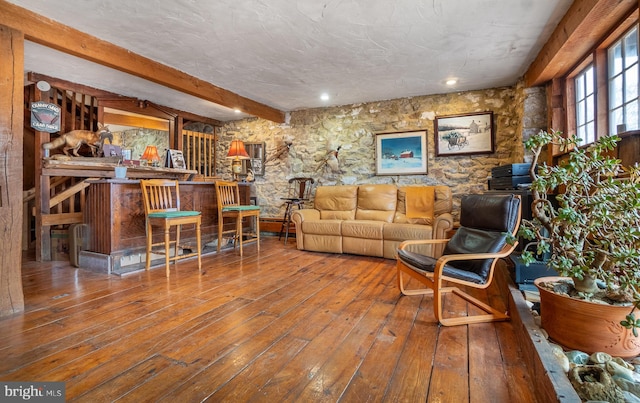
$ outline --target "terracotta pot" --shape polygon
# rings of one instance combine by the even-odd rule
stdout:
[[[596,352],[605,352],[615,357],[631,358],[640,355],[640,337],[635,337],[631,330],[625,328],[619,324],[630,311],[632,307],[615,306],[593,303],[587,301],[571,298],[565,295],[558,294],[538,285],[542,282],[551,282],[568,278],[564,277],[540,277],[534,282],[540,293],[540,310],[542,327],[549,335],[550,339],[568,349],[579,350],[590,354]]]

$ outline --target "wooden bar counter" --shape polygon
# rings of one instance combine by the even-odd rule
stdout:
[[[138,270],[142,267],[145,257],[145,216],[139,180],[119,179],[91,179],[87,197],[84,222],[88,225],[88,249],[80,252],[80,266],[103,272],[118,274]],[[180,188],[181,210],[199,210],[202,214],[201,234],[203,246],[217,238],[217,203],[214,182],[183,181],[179,183]],[[181,244],[195,245],[195,227],[186,225],[181,232]],[[240,183],[241,200],[242,204],[249,204],[250,186]],[[160,241],[163,235],[159,230],[154,236],[154,242]],[[202,253],[215,251],[215,247],[206,249]],[[161,255],[158,259],[165,259]]]

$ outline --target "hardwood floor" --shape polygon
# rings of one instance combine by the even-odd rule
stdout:
[[[401,297],[395,282],[395,261],[377,258],[296,251],[293,239],[285,246],[274,237],[264,237],[258,257],[254,245],[248,245],[242,259],[231,249],[203,258],[203,275],[199,275],[195,260],[180,261],[167,280],[162,267],[124,277],[108,276],[73,267],[63,262],[39,263],[25,259],[23,273],[26,306],[24,314],[0,319],[0,381],[65,381],[67,401],[100,402],[114,401],[135,402],[158,401],[189,402],[203,401],[390,402],[536,402],[533,386],[510,322],[441,328],[434,320],[431,297]],[[459,315],[468,307],[454,298],[446,301],[445,310]],[[496,287],[490,287],[487,298],[502,300]]]

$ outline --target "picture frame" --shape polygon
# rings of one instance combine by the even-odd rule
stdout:
[[[250,168],[252,171],[254,176],[263,176],[265,172],[265,142],[245,142],[245,148],[250,158],[242,160],[242,169],[240,175],[247,176]]]
[[[409,131],[389,133],[380,133],[376,134],[376,142],[375,161],[376,175],[406,175],[421,174],[426,175],[428,172],[428,163],[427,134],[426,130],[416,130],[414,131]]]
[[[436,157],[482,154],[490,154],[495,152],[495,146],[493,116],[493,111],[487,111],[483,112],[462,114],[436,117],[434,124],[435,126],[434,135],[435,153]]]
[[[186,169],[186,166],[183,152],[180,150],[171,149],[167,150],[166,161],[165,166],[169,168]]]

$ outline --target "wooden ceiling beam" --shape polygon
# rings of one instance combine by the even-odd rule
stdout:
[[[568,73],[585,55],[595,48],[602,39],[617,23],[625,18],[633,9],[638,7],[640,0],[575,0],[523,77],[527,87],[540,85]]]
[[[157,62],[105,41],[5,1],[0,0],[0,24],[24,33],[25,39],[62,52],[130,74],[175,90],[233,109],[238,109],[245,113],[280,123],[284,123],[284,112],[241,96],[178,70]]]
[[[54,87],[92,96],[98,98],[115,98],[120,96],[120,95],[108,91],[97,89],[93,87],[83,85],[56,78],[43,74],[32,72],[27,72],[27,82],[36,83],[40,81],[45,81]]]
[[[54,87],[60,88],[93,96],[101,100],[107,100],[110,102],[121,101],[126,108],[130,109],[133,107],[137,107],[140,101],[144,101],[145,104],[150,104],[159,109],[176,116],[180,116],[187,120],[210,124],[214,126],[223,126],[222,122],[218,120],[164,106],[159,105],[148,101],[127,97],[114,93],[75,83],[38,73],[30,72],[27,75],[27,81],[35,83],[39,81],[46,81]],[[144,114],[144,110],[139,112]],[[110,105],[111,107],[118,108]]]
[[[141,116],[133,116],[116,113],[104,112],[104,121],[107,126],[111,125],[115,125],[133,127],[138,127],[163,131],[169,131],[169,122],[165,120],[148,119]]]
[[[171,120],[176,118],[176,115],[170,113],[160,108],[156,107],[153,103],[146,101],[133,98],[126,98],[104,99],[98,99],[98,105],[105,108],[109,108],[153,117],[161,119]]]
[[[175,109],[170,107],[153,104],[158,109],[162,110],[180,117],[186,120],[186,121],[190,121],[208,124],[219,127],[223,126],[223,122],[215,119],[203,117],[199,115],[184,111]]]

